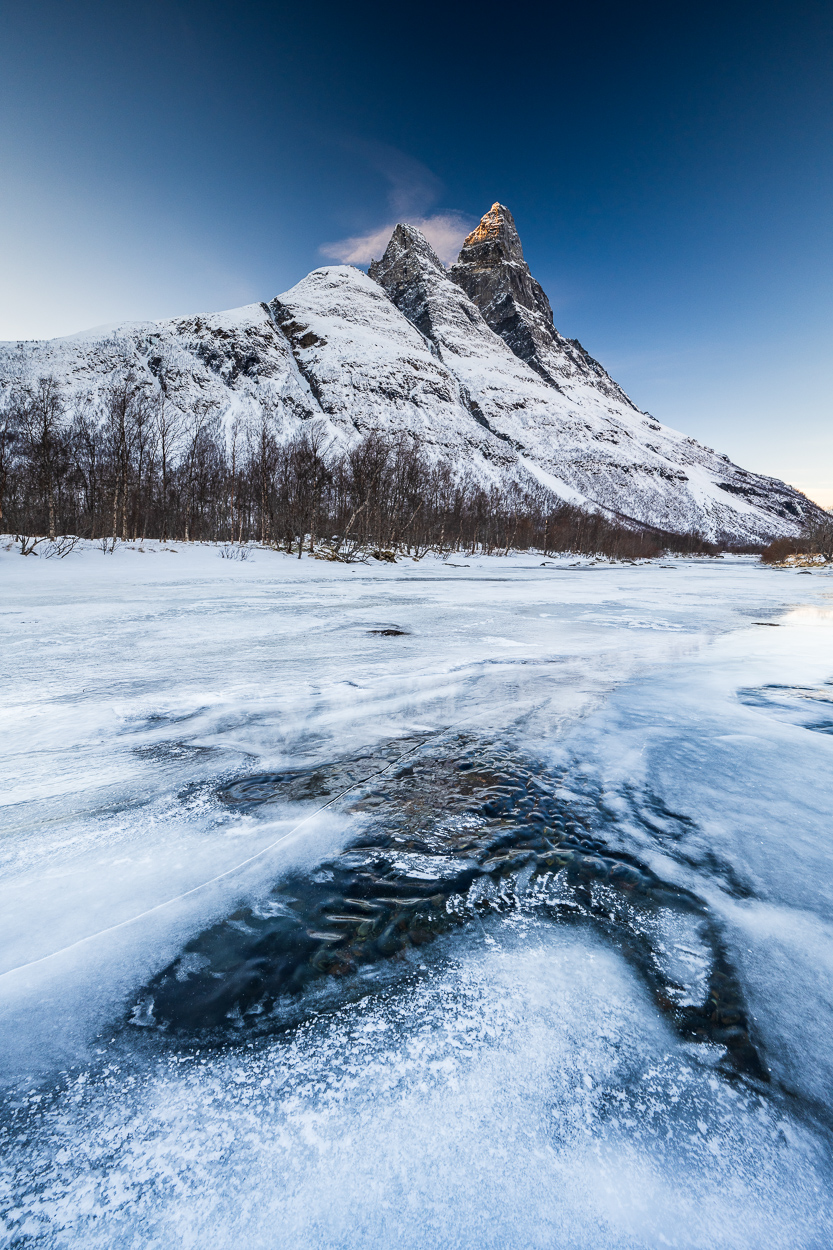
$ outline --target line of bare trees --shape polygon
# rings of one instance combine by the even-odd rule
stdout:
[[[766,547],[761,555],[762,562],[772,564],[779,564],[794,556],[800,557],[805,556],[820,557],[826,562],[833,562],[833,513],[829,512],[811,516],[799,536],[792,538],[779,538]]]
[[[663,549],[695,552],[714,551],[697,536],[633,529],[559,501],[541,487],[513,485],[486,489],[446,460],[429,455],[411,438],[369,434],[346,449],[330,443],[321,423],[305,422],[291,439],[282,439],[277,412],[267,402],[251,420],[223,423],[218,407],[207,399],[195,402],[186,416],[165,398],[123,377],[114,379],[99,402],[68,402],[52,377],[30,385],[7,388],[0,412],[0,531],[55,540],[65,534],[109,540],[174,539],[270,544],[298,554],[315,549],[346,559],[363,552],[504,551],[533,548],[544,553],[571,552],[629,558],[658,555]]]

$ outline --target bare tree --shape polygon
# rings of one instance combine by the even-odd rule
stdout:
[[[264,545],[273,538],[274,524],[274,493],[277,475],[283,459],[277,438],[278,420],[278,411],[271,397],[263,397],[257,419],[248,429],[249,455],[259,497],[260,529],[260,541]]]
[[[195,402],[185,429],[184,438],[185,443],[184,460],[185,469],[184,536],[186,542],[190,541],[193,509],[195,501],[194,488],[197,476],[200,446],[204,433],[212,418],[217,415],[218,406],[216,402],[208,398],[204,398]]]
[[[67,457],[64,423],[64,402],[59,385],[53,377],[43,377],[22,393],[18,409],[20,427],[26,454],[29,460],[37,490],[44,504],[49,538],[54,539],[56,535],[56,496],[59,479],[66,467]]]
[[[144,424],[144,394],[132,375],[113,375],[104,397],[104,427],[112,473],[112,515],[111,536],[117,538],[120,528],[122,541],[127,541],[135,451],[140,430]]]
[[[9,485],[19,433],[18,426],[18,414],[9,391],[4,391],[3,397],[0,403],[0,528],[4,528],[4,505]]]
[[[833,513],[821,513],[812,517],[806,525],[802,533],[802,538],[808,552],[812,554],[821,554],[826,562],[833,562]]]
[[[184,422],[183,414],[170,403],[163,390],[157,399],[153,416],[160,474],[160,503],[161,507],[160,528],[160,535],[163,541],[168,541],[171,476],[171,469],[182,433]]]
[[[314,550],[315,535],[320,516],[323,492],[330,480],[330,471],[325,460],[327,445],[326,431],[323,422],[313,422],[297,434],[287,448],[287,456],[290,463],[293,487],[290,504],[298,534],[298,559],[302,554],[305,534],[310,534],[310,552]]]

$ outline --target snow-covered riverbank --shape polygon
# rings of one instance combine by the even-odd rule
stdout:
[[[253,1246],[421,1245],[456,1246],[827,1246],[831,1240],[829,1091],[833,1084],[833,852],[829,833],[833,796],[833,581],[827,573],[768,569],[745,557],[624,565],[515,556],[345,566],[258,550],[246,561],[221,559],[218,547],[147,543],[145,549],[79,550],[58,561],[1,553],[4,758],[0,897],[2,1045],[9,1101],[4,1161],[9,1244],[224,1247],[240,1237]],[[767,1089],[718,1074],[712,1050],[675,1036],[616,947],[588,928],[559,926],[520,910],[440,938],[384,987],[285,1033],[197,1053],[122,1024],[138,991],[196,935],[292,869],[310,869],[353,837],[361,816],[292,802],[258,816],[218,804],[217,787],[237,777],[333,760],[410,734],[428,742],[452,728],[564,771],[578,806],[592,794],[608,844],[708,902],[742,985],[772,1080]]]

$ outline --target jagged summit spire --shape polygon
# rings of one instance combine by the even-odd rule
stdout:
[[[503,261],[525,264],[520,238],[511,212],[499,202],[495,202],[490,209],[482,218],[479,224],[465,239],[458,263],[478,263],[484,267],[490,267]]]
[[[438,281],[447,281],[445,268],[426,238],[415,226],[401,222],[395,228],[381,261],[372,260],[367,275],[382,286],[396,305],[421,332],[430,336],[430,318],[425,300],[426,286],[430,287]]]
[[[512,213],[497,201],[466,238],[457,260],[448,272],[448,277],[462,288],[479,309],[488,325],[503,339],[513,352],[552,385],[559,387],[563,378],[582,376],[603,392],[631,406],[631,401],[603,369],[576,341],[566,339],[554,328],[552,310],[546,294],[529,270]]]
[[[405,222],[396,225],[382,259],[371,261],[368,272],[370,277],[377,281],[394,266],[401,264],[406,256],[410,257],[412,263],[434,269],[444,275],[446,271],[442,263],[423,234],[415,227]]]
[[[551,324],[552,312],[545,293],[529,271],[513,216],[505,206],[496,202],[482,218],[479,224],[466,238],[456,263],[450,268],[449,275],[478,306],[489,324],[502,317],[497,308],[509,297],[519,305],[541,316]]]

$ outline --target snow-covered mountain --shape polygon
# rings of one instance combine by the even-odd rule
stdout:
[[[228,418],[256,419],[266,406],[287,436],[310,417],[324,421],[335,439],[346,443],[371,430],[413,433],[427,451],[448,455],[482,481],[535,480],[566,500],[652,526],[743,540],[794,534],[815,505],[785,483],[747,471],[639,410],[596,360],[554,328],[549,300],[528,269],[511,213],[497,203],[468,237],[457,262],[447,271],[417,229],[397,225],[383,258],[371,265],[369,275],[347,265],[320,268],[271,302],[208,315],[108,327],[50,341],[0,344],[0,386],[55,375],[70,397],[95,403],[116,376],[128,373],[165,393],[171,403],[185,411],[210,402]]]

